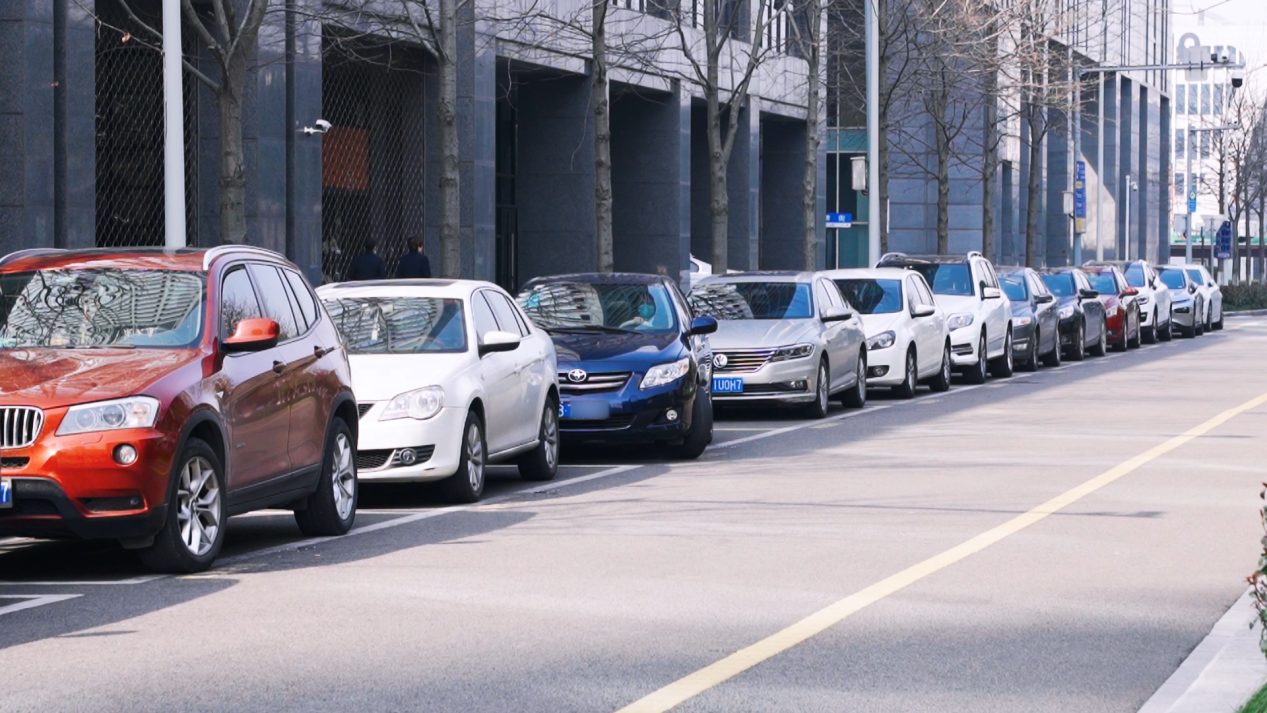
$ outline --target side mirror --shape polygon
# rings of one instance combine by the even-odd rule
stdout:
[[[271,348],[277,345],[279,338],[279,326],[277,322],[268,318],[251,318],[242,320],[237,324],[234,334],[223,341],[222,345],[224,350],[228,352],[255,352]]]
[[[1002,292],[999,288],[987,287],[982,287],[982,298],[987,300],[992,299],[1000,299],[1002,296]]]
[[[1128,286],[1123,293],[1124,295],[1129,296],[1135,296],[1139,294],[1139,290],[1137,288]]]
[[[1079,297],[1082,299],[1097,299],[1099,296],[1099,292],[1095,290],[1087,289],[1079,289]]]
[[[1188,290],[1189,294],[1195,294],[1197,291],[1197,287],[1194,283],[1193,285],[1189,285]]]
[[[928,317],[934,315],[937,309],[932,305],[920,304],[913,307],[911,311],[912,316],[917,318]]]
[[[988,299],[985,292],[989,289],[985,281],[981,280],[978,285],[979,291],[982,296],[982,299]]]
[[[827,307],[821,316],[821,320],[826,323],[851,320],[855,315],[854,312],[848,309],[839,307]]]
[[[1154,289],[1154,291],[1157,287],[1156,282],[1156,278],[1150,278],[1149,281],[1149,285],[1150,289]]]
[[[716,319],[710,316],[701,316],[695,318],[691,323],[688,333],[691,336],[709,334],[716,332],[718,328],[718,323]]]
[[[1035,296],[1035,302],[1039,304],[1045,304],[1053,302],[1055,299],[1054,295],[1050,294],[1044,294]]]
[[[520,346],[521,340],[520,335],[502,331],[492,331],[485,334],[483,341],[478,348],[479,356],[482,357],[488,353],[513,351]]]

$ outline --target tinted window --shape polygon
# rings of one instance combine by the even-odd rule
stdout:
[[[513,334],[517,334],[521,336],[526,336],[526,332],[521,330],[519,323],[515,316],[515,311],[507,299],[500,294],[489,291],[481,292],[489,303],[493,311],[501,330]]]
[[[1001,277],[1001,282],[1002,288],[1009,300],[1014,301],[1023,302],[1028,300],[1028,293],[1023,274],[1008,274]]]
[[[979,262],[977,264],[988,287],[993,287],[998,288],[999,286],[998,280],[992,267],[988,262]]]
[[[327,299],[323,301],[331,319],[342,336],[350,353],[441,353],[464,352],[467,348],[465,325],[461,300],[418,297],[400,297],[396,298],[355,298]]]
[[[836,306],[831,298],[827,283],[820,281],[815,281],[815,291],[816,297],[819,303],[819,313],[822,314],[831,307]]]
[[[1183,289],[1187,286],[1184,276],[1183,271],[1176,269],[1166,269],[1161,272],[1159,276],[1164,285],[1172,289]]]
[[[291,306],[291,299],[276,267],[253,264],[248,267],[257,287],[264,316],[275,320],[279,326],[279,340],[284,341],[295,337],[299,332]]]
[[[1033,273],[1029,273],[1026,284],[1034,295],[1039,296],[1048,295],[1049,293],[1044,283]]]
[[[493,311],[484,298],[483,292],[476,292],[471,299],[472,313],[478,338],[482,344],[486,335],[490,332],[499,330]]]
[[[577,282],[560,281],[538,283],[525,288],[517,297],[518,304],[537,327],[552,331],[585,329],[592,330],[652,332],[669,332],[677,329],[677,322],[671,297],[666,285],[606,282]]]
[[[312,294],[303,278],[296,272],[286,269],[282,271],[291,287],[298,307],[297,313],[310,328],[316,321],[316,304]]]
[[[902,292],[901,281],[896,279],[838,279],[835,283],[847,300],[863,314],[895,313],[901,310],[902,302]]]
[[[722,282],[699,285],[687,296],[696,314],[711,316],[719,320],[778,319],[802,319],[814,316],[809,284],[787,282]]]
[[[235,333],[238,323],[244,319],[263,317],[263,314],[245,269],[239,266],[231,269],[224,278],[221,289],[221,310],[222,338],[228,338]]]
[[[1144,270],[1142,266],[1138,264],[1131,264],[1125,272],[1125,276],[1129,285],[1139,288],[1146,285],[1147,278]]]
[[[1200,286],[1205,286],[1206,281],[1200,269],[1187,269],[1186,271],[1191,279]]]
[[[1118,286],[1111,271],[1104,273],[1091,273],[1088,275],[1092,288],[1102,294],[1118,294]]]
[[[935,306],[935,301],[927,284],[921,276],[911,280],[911,281],[919,295],[923,304],[931,306]]]
[[[1055,295],[1063,297],[1074,296],[1076,292],[1073,275],[1069,273],[1062,273],[1058,274],[1045,274],[1041,276],[1044,283],[1050,290]]]
[[[972,296],[975,292],[968,266],[964,264],[930,264],[911,266],[914,270],[918,271],[931,285],[934,294],[963,296]]]

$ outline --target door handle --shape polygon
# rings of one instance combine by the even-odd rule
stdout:
[[[334,347],[323,349],[318,345],[314,347],[314,355],[317,359],[321,359],[326,355],[334,351]]]
[[[272,369],[275,373],[280,374],[284,371],[286,364],[280,361],[275,360],[273,363]]]

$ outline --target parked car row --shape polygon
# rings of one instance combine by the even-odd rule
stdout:
[[[227,517],[262,508],[289,508],[306,536],[343,535],[354,523],[361,480],[403,483],[438,481],[447,499],[470,503],[482,497],[487,465],[513,462],[527,481],[555,478],[562,448],[585,443],[643,443],[676,457],[697,458],[712,440],[714,407],[797,408],[813,419],[825,417],[833,397],[849,408],[864,408],[870,388],[888,387],[899,398],[912,398],[920,384],[946,392],[956,371],[970,384],[1093,354],[1222,327],[1221,295],[1203,267],[1106,263],[1041,271],[996,267],[978,253],[956,256],[885,255],[875,268],[808,272],[732,272],[693,279],[689,293],[665,275],[579,274],[534,278],[514,296],[490,283],[468,280],[385,280],[325,285],[314,291],[296,266],[272,252],[246,245],[210,249],[26,250],[0,258],[0,535],[116,539],[159,572],[194,572],[210,566],[223,545]]]

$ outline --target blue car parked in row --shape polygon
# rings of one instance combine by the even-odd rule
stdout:
[[[705,335],[717,330],[717,321],[710,317],[695,318],[677,285],[663,275],[588,273],[545,277],[529,281],[520,291],[517,301],[532,321],[552,336],[558,356],[561,436],[572,442],[653,442],[670,447],[681,457],[697,458],[712,440],[711,352]]]

